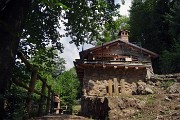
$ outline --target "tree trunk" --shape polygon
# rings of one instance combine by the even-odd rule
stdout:
[[[22,24],[24,20],[24,18],[27,13],[29,7],[31,3],[31,0],[10,0],[7,2],[8,0],[4,0],[4,2],[1,1],[0,4],[0,40],[1,38],[0,45],[0,119],[3,119],[5,116],[5,105],[4,101],[5,97],[4,96],[6,92],[8,87],[8,83],[10,82],[12,75],[12,71],[14,66],[15,58],[19,42],[19,36],[21,35],[22,29]]]

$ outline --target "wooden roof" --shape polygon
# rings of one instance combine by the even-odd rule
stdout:
[[[157,58],[158,56],[159,55],[153,52],[143,48],[131,43],[123,41],[120,39],[116,39],[116,40],[109,42],[105,43],[102,45],[97,46],[80,52],[79,55],[80,53],[80,59],[76,59],[76,61],[74,61],[74,63],[78,77],[81,82],[80,81],[81,85],[84,83],[82,83],[84,75],[84,69],[86,68],[93,67],[98,68],[102,68],[103,70],[103,66],[104,67],[102,63],[88,64],[86,64],[84,58],[88,56],[91,52],[95,52],[99,50],[102,50],[102,47],[117,45],[119,43],[120,43],[127,46],[132,47],[132,48],[138,50],[136,51],[140,51],[145,54],[149,55],[151,59]],[[151,66],[143,64],[130,64],[125,62],[121,64],[122,63],[116,63],[116,60],[114,64],[105,64],[106,69],[108,67],[112,67],[110,68],[117,67],[115,68],[125,69],[126,67],[132,69],[138,68],[140,69],[144,69]],[[100,62],[102,62],[101,60]],[[112,60],[111,62],[113,62]]]
[[[118,43],[122,43],[131,47],[140,51],[142,51],[142,52],[147,54],[151,56],[152,59],[157,58],[159,55],[149,50],[143,48],[131,43],[122,41],[121,39],[116,39],[116,40],[105,43],[103,45],[101,45],[85,50],[80,52],[79,55],[80,53],[80,58],[83,56],[85,56],[89,54],[91,52],[93,52],[97,50],[102,49],[102,46],[104,47],[114,45]]]

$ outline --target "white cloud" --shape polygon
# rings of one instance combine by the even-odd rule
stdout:
[[[82,51],[82,46],[79,47],[79,51],[77,48],[74,44],[70,44],[69,41],[71,41],[71,38],[67,37],[61,39],[61,43],[63,43],[63,44],[65,48],[64,47],[64,52],[61,54],[59,55],[64,58],[65,58],[66,63],[65,68],[66,66],[66,70],[68,70],[74,66],[73,61],[75,61],[75,59],[79,59],[79,52]],[[87,44],[86,43],[83,47],[84,50],[89,48],[93,47],[93,45]]]

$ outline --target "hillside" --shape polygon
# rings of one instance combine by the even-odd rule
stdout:
[[[180,119],[180,74],[171,74],[167,75],[156,75],[152,78],[144,83],[146,83],[146,86],[150,86],[154,93],[145,95],[139,95],[125,96],[120,99],[125,99],[126,103],[126,108],[121,108],[121,112],[116,112],[119,114],[115,114],[109,117],[112,119],[132,120],[176,120]],[[140,101],[138,102],[135,101]]]

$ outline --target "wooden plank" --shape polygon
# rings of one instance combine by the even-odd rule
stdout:
[[[118,95],[119,94],[118,89],[118,83],[117,78],[114,78],[114,89],[115,95]]]
[[[34,69],[33,68],[33,67],[26,58],[22,52],[18,52],[17,55],[21,60],[21,61],[25,63],[26,67],[30,70]]]
[[[52,114],[54,111],[54,93],[52,91],[51,96],[51,106],[50,113]]]
[[[125,79],[121,79],[120,81],[121,93],[122,94],[126,93],[125,92]]]
[[[29,91],[30,89],[31,91],[30,87],[29,87],[25,84],[22,82],[18,80],[13,80],[13,83],[20,87],[21,87]],[[37,95],[42,95],[40,92],[34,89],[34,93],[39,94]],[[46,95],[45,97],[47,97]]]
[[[29,119],[30,115],[31,105],[32,101],[31,97],[34,92],[35,84],[35,83],[37,79],[38,68],[36,67],[34,68],[33,68],[31,76],[31,79],[29,85],[28,95],[26,99],[25,110],[26,111],[28,116],[27,116]]]
[[[108,92],[109,90],[109,95],[112,96],[112,79],[109,79],[108,84],[108,90],[109,88]]]
[[[46,116],[50,111],[50,103],[51,91],[51,86],[49,86],[48,91],[48,98],[50,99],[47,99],[46,108]]]
[[[41,93],[42,93],[41,97],[40,98],[38,112],[38,117],[41,116],[42,116],[42,112],[43,104],[45,100],[45,96],[44,98],[45,94],[46,86],[46,81],[44,81],[42,85]]]

